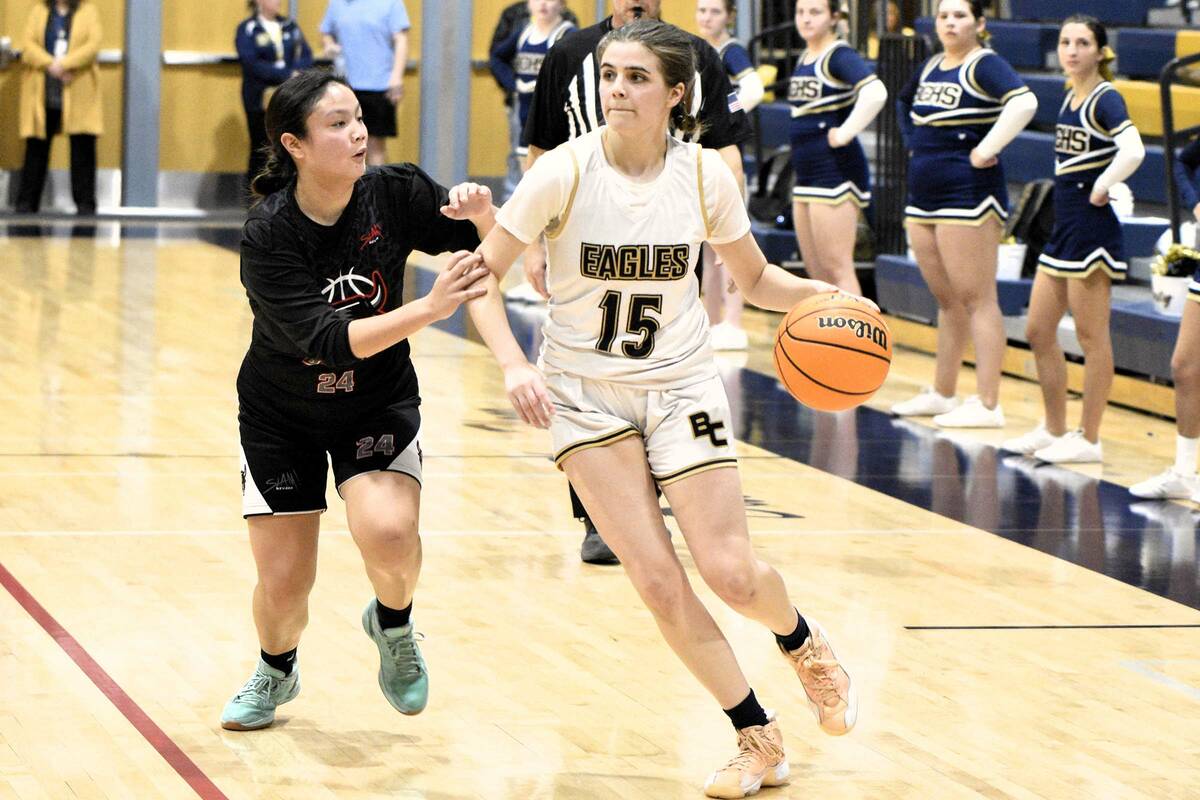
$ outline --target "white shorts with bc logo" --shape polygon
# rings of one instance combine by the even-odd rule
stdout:
[[[639,436],[643,441],[651,473],[659,484],[665,485],[705,470],[737,465],[729,403],[721,380],[718,375],[684,387],[661,390],[647,390],[611,382],[593,380],[561,372],[546,374],[546,385],[555,409],[550,428],[557,466],[561,469],[563,461],[581,450],[606,445],[627,437]]]

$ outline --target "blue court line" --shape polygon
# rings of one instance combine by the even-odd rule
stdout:
[[[1167,501],[1137,501],[1125,487],[1064,468],[1010,455],[966,437],[952,438],[944,433],[864,406],[839,416],[813,411],[794,401],[773,377],[747,368],[722,369],[734,416],[732,427],[736,439],[767,451],[842,477],[918,507],[992,533],[1196,609],[1200,610],[1197,516],[1187,507]],[[536,357],[541,316],[535,311],[509,305],[508,314],[515,336],[531,360]],[[436,325],[440,330],[480,342],[463,310]],[[430,269],[411,269],[404,296],[427,293],[435,275]]]
[[[772,376],[744,368],[722,370],[734,415],[732,427],[735,437],[768,452],[834,474],[913,505],[991,533],[1200,611],[1200,535],[1192,509],[1170,501],[1137,501],[1125,487],[1071,470],[1001,453],[995,447],[958,437],[863,406],[841,416],[812,411],[793,400]],[[540,320],[538,313],[510,306],[507,313],[516,338],[532,361],[537,355]],[[431,269],[410,264],[403,293],[408,299],[428,292],[436,275]],[[482,342],[462,309],[434,327],[461,337]],[[210,242],[237,251],[236,240],[209,235]]]

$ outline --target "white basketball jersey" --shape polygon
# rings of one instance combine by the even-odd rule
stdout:
[[[611,168],[602,148],[603,127],[563,144],[537,160],[498,215],[497,222],[521,241],[532,242],[545,231],[548,254],[549,314],[544,324],[543,368],[649,389],[686,385],[715,375],[707,318],[700,300],[695,270],[702,241],[724,244],[745,235],[750,226],[734,177],[717,152],[669,137],[664,168],[651,182],[637,183]]]

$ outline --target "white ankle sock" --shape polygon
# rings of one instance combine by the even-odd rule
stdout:
[[[1176,446],[1176,454],[1175,471],[1183,475],[1190,476],[1194,475],[1196,471],[1197,457],[1200,452],[1200,437],[1190,438],[1177,435]]]

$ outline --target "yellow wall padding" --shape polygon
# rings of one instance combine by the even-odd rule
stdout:
[[[1161,136],[1163,132],[1162,116],[1159,85],[1153,82],[1118,79],[1114,83],[1124,99],[1132,120],[1143,136]],[[1174,108],[1174,124],[1176,129],[1200,125],[1200,89],[1182,86],[1174,86],[1172,92],[1172,101]]]
[[[100,65],[104,134],[97,141],[97,165],[101,168],[119,168],[122,137],[122,102],[123,67],[119,65]],[[23,163],[25,144],[19,136],[15,122],[18,112],[21,65],[16,62],[0,73],[0,169],[19,169]],[[101,48],[106,49],[119,49],[123,47],[124,25],[124,0],[87,0],[95,5],[100,15],[102,28]],[[43,0],[0,0],[0,36],[10,36],[18,49],[30,8]],[[69,164],[69,149],[66,137],[59,136],[51,147],[51,169],[66,169]]]
[[[1176,57],[1182,57],[1195,54],[1200,52],[1200,30],[1178,30],[1176,37]]]

